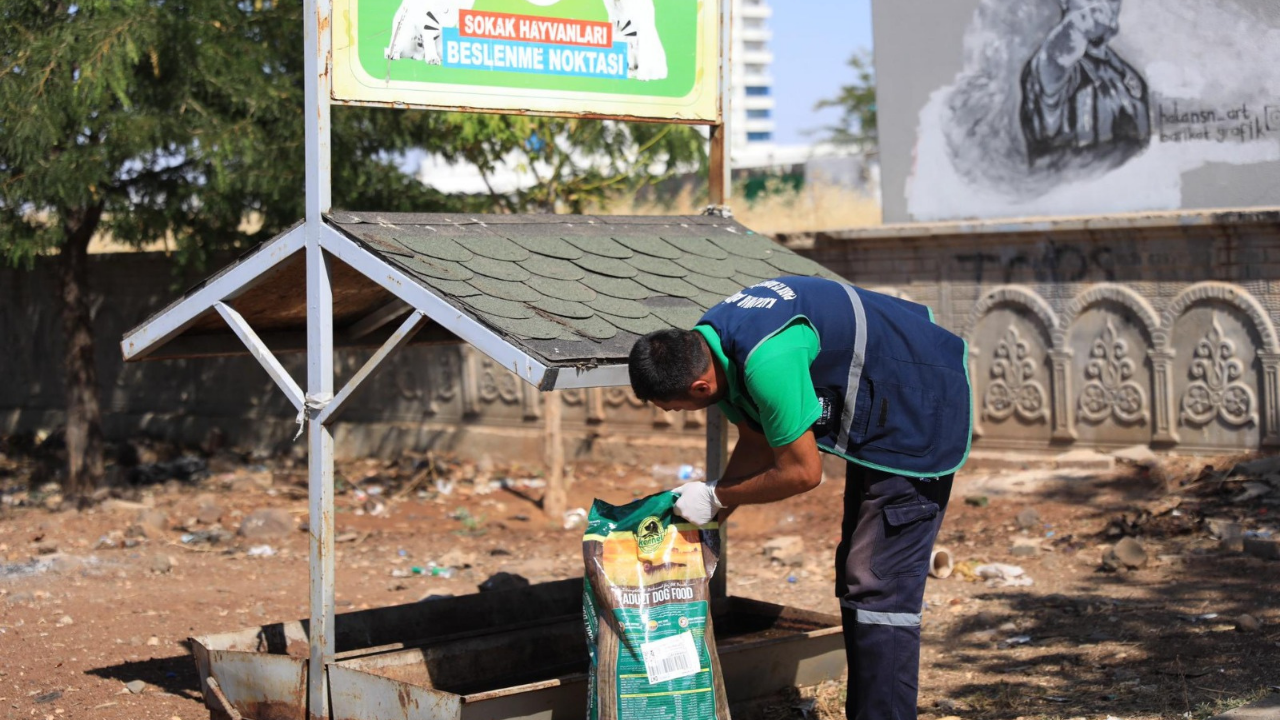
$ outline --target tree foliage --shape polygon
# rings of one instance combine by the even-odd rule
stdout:
[[[815,111],[833,107],[841,110],[841,115],[837,123],[823,128],[828,142],[839,145],[854,146],[863,151],[875,153],[878,144],[875,82],[874,69],[869,51],[859,50],[850,57],[848,64],[853,70],[855,77],[853,82],[843,86],[836,97],[821,100],[815,106]]]
[[[96,233],[109,233],[116,241],[140,245],[167,236],[176,247],[179,261],[199,267],[214,248],[245,248],[293,223],[304,215],[303,18],[300,0],[7,0],[0,5],[0,257],[28,267],[36,256],[56,253],[63,268],[64,332],[77,336],[78,359],[68,350],[68,385],[92,382],[92,337],[85,291],[87,241]],[[692,128],[563,119],[334,107],[332,141],[334,207],[391,211],[578,210],[607,196],[704,162],[704,142]],[[485,197],[445,196],[397,169],[403,153],[419,149],[492,172],[501,160],[517,155],[539,174],[536,188]],[[97,424],[96,400],[82,396],[85,406],[68,408],[68,437],[78,414]],[[248,217],[260,220],[249,232]]]
[[[203,0],[89,0],[79,3],[9,0],[0,12],[0,225],[6,232],[0,248],[11,260],[23,260],[61,245],[66,222],[79,212],[101,207],[101,227],[121,241],[143,243],[171,233],[182,253],[201,253],[214,246],[249,242],[240,230],[246,212],[258,214],[268,235],[300,218],[304,204],[301,2]],[[333,107],[333,191],[335,207],[388,210],[477,210],[492,202],[507,210],[578,210],[612,190],[624,190],[702,161],[704,141],[687,127],[560,119]],[[489,171],[514,152],[543,172],[538,187],[485,200],[442,196],[397,169],[397,154],[417,147]]]

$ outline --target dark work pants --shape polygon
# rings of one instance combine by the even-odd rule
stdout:
[[[840,598],[849,677],[846,711],[849,720],[913,720],[917,715],[921,612],[931,550],[944,515],[953,480],[951,475],[930,479],[911,478],[873,470],[849,462],[847,469],[842,540],[836,555],[837,594]]]

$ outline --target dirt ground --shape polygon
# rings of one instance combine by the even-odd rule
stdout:
[[[985,467],[976,461],[958,476],[939,544],[950,549],[958,566],[951,578],[929,580],[924,617],[920,707],[923,718],[1203,718],[1276,690],[1280,679],[1280,563],[1243,553],[1212,535],[1232,534],[1206,518],[1238,521],[1240,530],[1267,535],[1280,511],[1280,475],[1230,475],[1238,458],[1183,458],[1110,470]],[[11,445],[0,467],[0,718],[194,719],[207,717],[186,638],[307,616],[306,468],[295,459],[249,459],[223,451],[211,457],[146,446],[120,471],[113,495],[87,510],[60,509],[55,485],[39,483],[40,462]],[[540,468],[464,463],[437,456],[407,456],[392,462],[369,460],[339,464],[337,592],[339,612],[411,602],[433,595],[470,593],[494,573],[509,571],[536,582],[581,575],[580,530],[566,530],[539,510]],[[837,614],[831,558],[838,541],[843,473],[832,464],[827,482],[813,493],[771,506],[744,508],[731,520],[728,586],[732,594]],[[583,463],[572,467],[571,507],[586,507],[595,496],[618,504],[665,488],[650,468]],[[772,718],[841,717],[842,686],[832,684],[777,703],[766,712]],[[1125,537],[1137,539],[1147,558],[1139,568],[1104,569],[1104,557]],[[288,530],[272,536],[269,521],[256,538],[235,535],[246,517],[265,508],[283,511]],[[978,576],[980,564],[1019,565],[1033,584],[1012,586]],[[766,542],[797,535],[804,544],[773,560],[762,553]],[[430,576],[431,563],[456,568],[453,577]]]

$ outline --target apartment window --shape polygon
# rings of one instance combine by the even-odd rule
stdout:
[[[771,118],[771,109],[747,109],[746,113],[747,119],[767,119]]]
[[[768,96],[771,94],[769,86],[745,86],[745,94],[748,96]]]
[[[755,75],[764,74],[766,71],[766,66],[763,64],[745,64],[745,73]]]
[[[762,18],[744,18],[743,24],[745,29],[763,29],[765,26],[765,20]]]
[[[766,44],[761,41],[748,41],[744,43],[744,50],[748,52],[764,52],[766,49]]]
[[[747,132],[747,138],[748,142],[766,142],[772,139],[772,132]]]

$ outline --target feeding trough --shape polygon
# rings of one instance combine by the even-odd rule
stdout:
[[[308,442],[310,618],[192,638],[205,701],[215,718],[392,720],[403,718],[579,718],[585,714],[587,650],[581,616],[581,579],[335,615],[333,425],[351,397],[388,357],[409,342],[466,343],[541,391],[626,385],[628,351],[638,336],[664,327],[690,327],[706,309],[744,286],[782,275],[831,276],[828,271],[728,218],[725,108],[729,6],[712,0],[688,5],[698,41],[687,56],[668,53],[669,72],[697,79],[685,97],[529,92],[527,75],[511,88],[477,87],[436,96],[439,85],[382,87],[352,84],[351,47],[335,50],[331,43],[367,37],[330,27],[360,17],[359,0],[306,0],[306,220],[253,250],[128,333],[121,344],[126,361],[252,354],[296,407]],[[466,107],[584,117],[645,118],[711,125],[711,207],[706,215],[659,217],[488,215],[417,215],[330,211],[329,105],[331,101],[434,108]],[[724,595],[726,564],[724,555],[712,584],[712,610],[728,700],[734,704],[839,676],[845,665],[839,618]],[[727,423],[712,407],[707,414],[707,474],[717,477],[727,460]],[[334,351],[348,347],[377,348],[366,363],[338,386]],[[292,378],[277,357],[288,351],[307,353],[306,384]]]
[[[581,578],[514,589],[337,615],[335,661],[327,668],[333,720],[409,720],[413,718],[540,718],[562,720],[586,716],[586,643],[581,615]],[[713,614],[726,690],[735,706],[775,695],[784,688],[811,685],[839,676],[845,665],[839,618],[731,596],[713,602]],[[298,621],[192,638],[202,679],[213,677],[221,693],[210,710],[229,716],[228,707],[254,719],[302,719],[308,654],[306,622]]]

